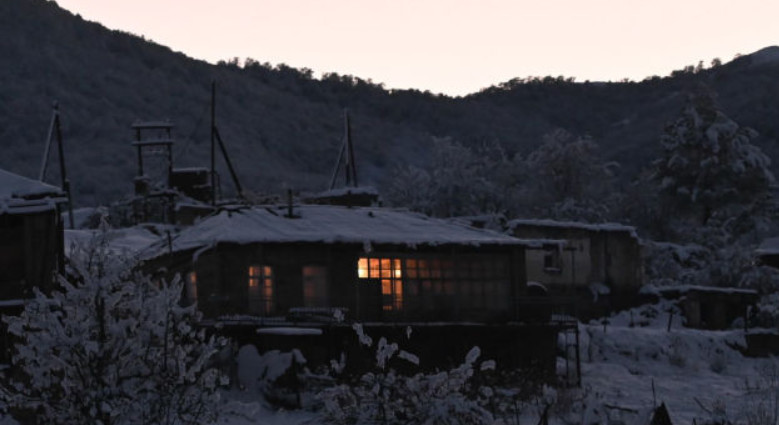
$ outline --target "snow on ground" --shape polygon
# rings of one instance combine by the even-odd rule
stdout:
[[[684,328],[678,321],[679,316],[675,315],[671,330],[667,331],[669,304],[659,304],[635,309],[631,312],[623,312],[611,318],[606,326],[601,322],[580,325],[581,338],[582,380],[584,390],[593,393],[616,414],[620,411],[639,411],[653,405],[654,401],[667,403],[673,424],[703,423],[717,415],[738,423],[745,421],[747,413],[754,410],[756,405],[779,393],[779,364],[770,359],[745,358],[735,347],[746,345],[743,330],[707,331]]]
[[[744,357],[737,348],[746,346],[743,330],[708,331],[684,328],[678,310],[669,303],[664,303],[644,306],[609,317],[605,327],[601,320],[579,325],[582,368],[582,389],[556,389],[557,409],[550,417],[551,424],[571,424],[622,421],[626,424],[644,424],[652,406],[665,402],[675,425],[700,424],[716,419],[727,419],[736,424],[754,424],[756,419],[747,417],[762,410],[769,416],[779,404],[779,360]],[[244,413],[224,418],[220,425],[245,425],[257,423],[283,425],[321,423],[316,412],[276,410],[262,400],[260,395],[243,382],[246,390],[227,393],[229,411]],[[245,369],[250,364],[271,368],[279,361],[247,351],[242,353],[243,361],[239,361],[239,380],[256,380],[263,372]],[[563,414],[566,400],[583,400],[606,416],[595,417],[592,412],[568,410]],[[541,409],[536,406],[523,409],[519,423],[537,423]],[[670,331],[667,330],[670,309],[674,311]],[[506,424],[513,424],[514,418],[508,418]]]

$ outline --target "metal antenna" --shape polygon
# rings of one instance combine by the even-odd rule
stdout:
[[[44,182],[50,155],[52,142],[55,135],[57,140],[59,163],[59,169],[60,173],[62,190],[66,193],[67,198],[70,228],[74,230],[74,221],[72,205],[72,196],[70,187],[70,183],[67,177],[64,155],[63,140],[61,130],[59,112],[59,105],[57,101],[54,101],[52,106],[53,110],[46,141],[45,148],[39,175],[39,181]]]
[[[223,141],[217,128],[215,119],[216,95],[216,85],[214,80],[212,80],[211,115],[211,174],[212,196],[212,205],[216,205],[216,172],[215,168],[216,144],[218,142],[222,155],[226,163],[237,192],[238,198],[243,200],[243,190],[237,175],[228,155]]]
[[[354,158],[353,144],[351,138],[351,128],[349,119],[348,110],[344,108],[344,136],[343,143],[339,152],[338,157],[331,179],[329,187],[330,191],[335,188],[337,177],[342,163],[344,164],[345,178],[345,186],[350,187],[357,187],[358,185],[356,165]]]

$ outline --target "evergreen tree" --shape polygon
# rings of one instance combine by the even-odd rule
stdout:
[[[659,187],[660,202],[667,211],[667,216],[684,217],[706,226],[715,215],[726,218],[738,216],[746,210],[752,213],[765,206],[774,177],[769,170],[770,160],[759,148],[750,142],[758,135],[753,129],[741,127],[718,109],[713,94],[706,90],[690,96],[679,118],[668,125],[661,139],[663,150],[662,156],[654,162],[654,171],[651,178]]]

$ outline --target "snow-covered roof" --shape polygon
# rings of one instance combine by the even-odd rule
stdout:
[[[512,231],[517,227],[521,226],[544,227],[578,229],[599,232],[625,232],[629,233],[631,237],[638,239],[635,227],[616,223],[602,223],[598,224],[578,222],[568,221],[560,221],[548,219],[515,219],[508,222],[508,226]]]
[[[13,198],[29,198],[33,197],[38,198],[48,195],[55,196],[62,196],[62,190],[57,187],[0,169],[0,200],[5,200]]]
[[[310,195],[309,198],[334,197],[339,196],[350,195],[374,195],[378,196],[379,194],[378,190],[374,187],[370,186],[360,186],[356,187],[345,187],[332,189]]]
[[[642,288],[642,293],[651,293],[655,291],[659,293],[674,293],[674,292],[682,294],[690,292],[697,292],[718,293],[735,295],[733,294],[752,295],[758,295],[757,291],[753,289],[738,288],[732,287],[719,287],[695,285],[678,285],[658,287],[653,287],[647,284],[647,288]]]
[[[64,193],[57,187],[35,180],[31,179],[0,169],[0,214],[22,214],[33,213],[52,210],[56,208],[57,203],[64,201]]]
[[[112,229],[108,230],[104,233],[98,229],[64,229],[65,252],[67,256],[71,255],[74,249],[85,248],[91,244],[95,244],[102,237],[106,238],[109,252],[115,255],[130,257],[141,255],[143,251],[147,249],[156,242],[165,238],[156,234],[142,225],[132,227]]]
[[[779,237],[774,237],[772,238],[765,239],[755,251],[755,254],[759,256],[768,255],[775,255],[779,254]]]
[[[224,210],[184,230],[173,238],[172,245],[160,244],[157,252],[150,252],[150,258],[172,251],[206,248],[222,243],[248,244],[253,243],[283,243],[306,242],[333,243],[359,243],[369,248],[371,244],[395,244],[413,247],[420,245],[431,246],[449,244],[478,246],[482,244],[540,246],[541,241],[523,240],[492,231],[475,229],[409,211],[375,207],[348,207],[325,205],[294,205],[294,218],[286,217],[288,206],[273,205],[237,208],[233,210]]]

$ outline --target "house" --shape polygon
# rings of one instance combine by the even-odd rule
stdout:
[[[544,361],[543,370],[554,370],[557,328],[548,325],[538,310],[526,309],[525,247],[541,247],[541,242],[523,240],[496,232],[475,229],[407,211],[373,207],[352,207],[328,205],[243,206],[226,208],[188,228],[147,255],[144,266],[148,271],[163,270],[170,275],[179,274],[185,278],[185,299],[196,303],[206,318],[223,325],[244,326],[245,335],[256,335],[255,328],[265,329],[258,335],[266,341],[287,334],[286,327],[308,325],[323,339],[311,347],[332,347],[318,354],[324,362],[336,357],[332,343],[353,334],[351,328],[334,326],[334,315],[346,315],[346,322],[361,322],[375,334],[402,338],[411,325],[420,350],[438,358],[449,355],[458,360],[475,344],[506,367],[518,362]]]
[[[51,288],[57,271],[62,269],[63,261],[63,226],[58,205],[66,201],[64,192],[59,188],[0,169],[0,306],[6,307],[32,296],[32,288],[36,287],[45,291]]]
[[[518,219],[507,222],[508,233],[519,238],[551,240],[540,249],[527,249],[525,261],[528,281],[540,283],[553,294],[568,294],[592,305],[579,304],[581,314],[586,315],[607,309],[624,307],[630,304],[644,282],[642,247],[634,227],[617,224],[595,224],[547,220]]]

